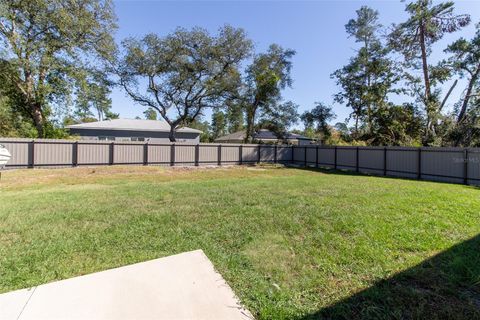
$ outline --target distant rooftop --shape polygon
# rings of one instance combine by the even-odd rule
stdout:
[[[266,129],[260,129],[259,131],[254,134],[254,139],[278,139],[274,132],[271,131]],[[309,140],[313,140],[312,139],[298,134],[290,133],[286,133],[285,135],[285,139]]]
[[[145,131],[168,132],[170,131],[170,126],[167,122],[158,120],[129,119],[114,119],[102,121],[92,122],[77,124],[66,126],[66,128],[73,129],[86,129],[109,130],[126,130]],[[196,129],[185,127],[180,127],[182,128],[177,128],[176,132],[198,133],[202,133],[202,131]]]

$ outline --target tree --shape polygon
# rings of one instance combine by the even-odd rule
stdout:
[[[290,74],[292,66],[291,58],[295,55],[295,51],[290,49],[284,49],[278,45],[272,44],[269,48],[266,53],[256,55],[251,65],[247,67],[245,80],[237,95],[240,104],[245,111],[246,117],[246,141],[251,141],[254,132],[256,119],[261,111],[278,102],[281,98],[281,90],[287,87],[291,87],[292,81]]]
[[[90,68],[95,68],[95,59],[102,61],[111,56],[115,46],[111,35],[116,28],[113,8],[111,0],[3,0],[0,3],[0,41],[4,43],[6,50],[6,55],[1,59],[11,66],[8,76],[10,82],[16,86],[23,110],[32,120],[38,132],[39,137],[45,136],[48,116],[51,112],[49,103],[64,104],[66,99],[72,92],[72,84],[81,73],[89,73]]]
[[[123,42],[124,55],[120,59],[117,69],[121,85],[132,99],[141,105],[155,109],[170,126],[169,140],[175,142],[175,130],[179,124],[194,120],[207,108],[221,107],[225,101],[238,86],[240,75],[238,68],[240,63],[251,54],[252,44],[242,29],[225,26],[219,30],[218,35],[212,36],[205,29],[195,28],[189,31],[179,28],[173,33],[163,37],[150,33],[140,40],[129,38]]]
[[[108,97],[111,93],[111,89],[112,83],[107,79],[103,73],[95,72],[96,73],[91,72],[91,75],[83,75],[78,82],[79,82],[76,94],[76,99],[75,103],[77,116],[81,119],[89,117],[96,117],[98,121],[106,120],[108,116],[113,114],[111,111],[111,98]]]
[[[232,133],[240,131],[244,129],[244,115],[241,104],[235,103],[235,99],[231,99],[231,100],[226,102],[226,115],[227,129],[228,133]]]
[[[467,118],[473,114],[468,110],[474,107],[476,102],[475,97],[479,94],[477,89],[480,83],[480,24],[479,22],[474,38],[469,41],[463,38],[461,38],[448,46],[445,52],[453,55],[443,63],[462,78],[467,78],[467,85],[462,98],[460,102],[456,119],[456,124],[454,144],[457,146],[462,143],[467,146],[471,135],[464,131],[469,131],[469,125],[475,124]]]
[[[190,122],[189,120],[189,127],[202,131],[200,135],[200,142],[209,143],[207,142],[212,142],[213,140],[210,134],[210,124],[206,121],[204,120],[202,115],[200,115]]]
[[[366,123],[366,138],[372,135],[372,129],[373,117],[375,110],[387,104],[389,94],[397,92],[394,86],[400,79],[398,71],[391,59],[389,57],[390,49],[382,44],[378,35],[382,27],[378,22],[378,12],[368,7],[364,6],[356,11],[357,15],[356,19],[351,19],[345,26],[348,36],[354,38],[357,43],[361,43],[361,46],[357,53],[346,66],[335,71],[331,76],[336,79],[337,84],[342,88],[342,91],[336,94],[334,98],[337,103],[344,104],[352,109],[351,115],[355,121],[355,138],[358,139],[361,135],[359,129],[364,120]]]
[[[36,131],[32,124],[24,119],[20,114],[14,112],[9,101],[7,97],[0,95],[0,137],[25,137],[34,138],[36,135]]]
[[[431,52],[431,45],[442,38],[445,34],[454,32],[469,24],[470,20],[470,16],[465,14],[461,15],[454,15],[454,2],[445,2],[433,5],[431,0],[418,0],[407,4],[406,10],[410,16],[407,21],[395,26],[389,37],[390,43],[393,48],[404,55],[405,59],[405,65],[415,70],[420,68],[423,75],[423,88],[418,86],[417,78],[413,73],[409,77],[415,92],[425,108],[426,122],[423,138],[423,144],[427,145],[433,143],[436,135],[435,129],[441,110],[438,94],[434,94],[431,87],[437,82],[444,79],[432,77],[432,71],[428,63],[428,58]]]
[[[264,111],[260,118],[259,123],[257,127],[260,128],[267,129],[273,132],[279,140],[285,139],[289,128],[298,122],[299,115],[297,110],[299,106],[291,101],[286,102],[282,103],[275,102],[267,106]]]
[[[372,137],[369,141],[369,145],[386,146],[384,145],[405,146],[414,146],[420,144],[420,137],[422,122],[422,118],[414,104],[410,104],[398,105],[390,104],[376,109],[373,119],[374,119],[372,126]]]
[[[317,134],[321,134],[322,138],[325,139],[331,136],[331,131],[329,126],[328,121],[334,120],[336,116],[331,107],[329,107],[320,102],[316,102],[314,108],[310,111],[306,111],[301,115],[301,119],[304,123],[305,127],[305,132],[312,128]]]
[[[151,108],[147,108],[143,113],[145,117],[145,119],[150,120],[157,120],[157,114],[156,110],[150,107]]]
[[[225,114],[221,111],[216,111],[212,114],[211,131],[211,137],[213,140],[226,134],[226,127],[227,129]]]

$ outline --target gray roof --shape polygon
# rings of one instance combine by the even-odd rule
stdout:
[[[259,140],[264,139],[270,139],[274,140],[278,138],[275,133],[269,130],[265,129],[260,129],[259,131],[254,134],[254,138]],[[313,140],[309,138],[298,134],[290,133],[285,134],[285,139],[290,140],[296,140],[294,139],[301,140]]]
[[[158,120],[129,119],[114,119],[102,121],[83,123],[66,126],[66,128],[73,129],[85,129],[108,130],[125,130],[167,132],[171,131],[170,130],[170,126],[167,122]],[[202,133],[202,131],[186,127],[176,129],[177,132],[197,133]]]
[[[215,139],[216,142],[227,141],[238,141],[236,140],[243,141],[245,138],[246,132],[244,131],[239,131]]]
[[[265,129],[260,129],[258,132],[254,133],[253,138],[259,140],[278,140],[277,136],[272,131]],[[217,142],[228,141],[236,141],[238,140],[243,141],[245,138],[245,131],[239,131],[234,133],[220,137],[214,140]],[[313,139],[297,134],[287,133],[285,137],[286,140],[311,140]]]

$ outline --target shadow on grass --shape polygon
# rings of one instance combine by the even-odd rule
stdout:
[[[475,237],[461,243],[413,267],[384,280],[379,281],[370,287],[334,304],[302,318],[302,320],[313,319],[480,319],[480,234]]]

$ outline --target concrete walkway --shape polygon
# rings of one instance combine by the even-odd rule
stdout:
[[[238,301],[230,287],[216,271],[202,250],[198,250],[78,277],[42,285],[33,288],[14,291],[0,295],[0,319],[90,319],[116,319],[228,319],[237,320],[253,319],[250,313],[239,305]]]

